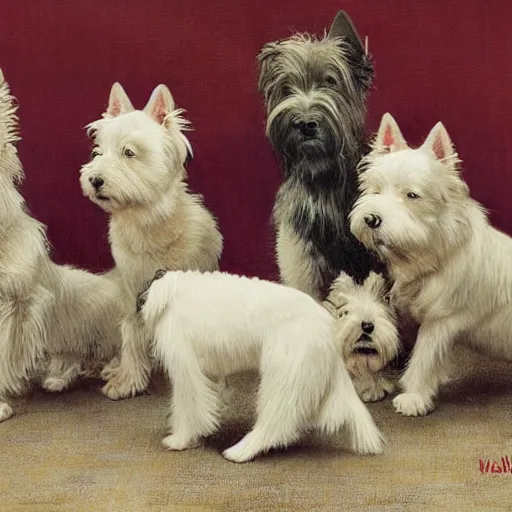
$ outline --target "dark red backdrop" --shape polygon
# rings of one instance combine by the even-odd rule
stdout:
[[[396,118],[409,142],[418,143],[438,120],[444,121],[465,163],[465,175],[474,196],[491,210],[494,224],[512,234],[512,206],[508,200],[512,176],[510,117],[512,113],[512,6],[507,0],[464,0],[411,2],[367,0],[259,0],[255,1],[167,0],[85,0],[74,2],[59,0],[0,0],[0,64],[21,104],[20,114],[23,140],[20,146],[27,177],[23,190],[33,214],[47,224],[56,259],[97,270],[111,266],[105,215],[81,195],[78,179],[79,166],[88,158],[89,144],[81,127],[100,116],[113,81],[120,81],[137,107],[144,106],[153,87],[162,82],[169,86],[179,106],[185,107],[196,129],[190,136],[196,155],[189,169],[191,187],[205,195],[207,205],[217,214],[225,240],[223,269],[268,277],[276,277],[269,218],[279,175],[270,146],[264,135],[264,112],[256,86],[257,68],[255,58],[263,43],[289,35],[294,30],[320,32],[341,8],[349,12],[362,36],[367,35],[376,66],[376,86],[370,97],[368,128],[375,130],[381,115],[389,110]]]

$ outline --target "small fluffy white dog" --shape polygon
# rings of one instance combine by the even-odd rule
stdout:
[[[219,394],[211,379],[221,379],[233,373],[250,370],[260,370],[260,381],[256,423],[252,431],[236,444],[222,453],[224,457],[235,462],[245,462],[272,448],[289,445],[297,440],[301,433],[311,428],[333,434],[344,426],[350,431],[352,449],[359,454],[374,454],[382,451],[383,439],[370,414],[358,396],[341,357],[341,348],[333,335],[334,319],[322,306],[306,294],[279,284],[222,273],[176,272],[160,271],[147,290],[139,295],[138,306],[147,327],[154,335],[155,356],[164,366],[172,382],[173,394],[170,422],[171,434],[162,441],[168,450],[182,450],[196,446],[200,438],[216,431],[219,425]]]
[[[51,261],[44,226],[28,214],[24,201],[16,186],[23,178],[23,171],[14,143],[19,140],[15,103],[0,70],[0,422],[12,416],[13,411],[6,398],[21,394],[30,382],[40,382],[48,391],[60,391],[69,386],[86,367],[95,366],[99,361],[111,359],[120,347],[118,289],[115,283],[108,278],[65,266],[56,265]]]
[[[351,214],[351,230],[366,246],[377,251],[386,262],[394,283],[392,295],[398,309],[410,314],[420,325],[416,343],[407,369],[401,380],[404,392],[393,399],[396,411],[409,416],[423,415],[433,410],[438,388],[449,377],[450,357],[455,343],[462,343],[495,357],[512,359],[512,239],[490,226],[483,208],[469,196],[469,189],[460,176],[460,161],[444,126],[440,122],[433,128],[423,145],[416,149],[409,148],[393,118],[387,113],[382,119],[373,150],[363,163],[360,183],[362,194]]]
[[[329,294],[323,304],[336,319],[336,336],[349,372],[359,395],[365,402],[376,402],[395,389],[393,384],[380,373],[398,353],[400,346],[396,323],[395,309],[390,305],[389,285],[382,275],[371,272],[361,286],[343,271],[332,284]]]
[[[151,370],[150,343],[136,315],[134,306],[138,292],[159,268],[203,270],[216,270],[222,249],[222,238],[213,217],[203,205],[201,197],[187,192],[185,163],[192,148],[183,132],[188,127],[166,86],[160,85],[154,90],[144,110],[135,110],[120,84],[116,83],[111,90],[108,107],[102,119],[90,124],[88,129],[95,142],[91,161],[82,167],[80,181],[85,195],[111,215],[109,235],[112,253],[122,284],[125,315],[122,326],[122,349],[120,361],[114,360],[103,371],[103,377],[109,380],[102,390],[111,400],[129,397],[146,390]]]

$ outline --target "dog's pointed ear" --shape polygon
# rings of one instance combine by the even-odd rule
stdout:
[[[265,43],[257,57],[258,62],[261,64],[266,61],[273,58],[278,54],[279,50],[279,46],[280,42],[276,40],[276,42]]]
[[[103,116],[107,118],[111,118],[134,111],[134,107],[120,83],[117,82],[113,84],[110,92],[109,101],[107,109]]]
[[[279,46],[281,42],[277,41],[276,42],[266,43],[262,48],[257,57],[260,69],[258,81],[258,90],[264,94],[267,99],[269,86],[272,82],[270,71],[275,58],[279,54],[280,50]]]
[[[164,124],[168,114],[175,110],[175,103],[171,93],[167,86],[160,84],[154,89],[148,102],[143,111],[159,124]]]
[[[442,122],[438,122],[431,131],[420,149],[433,153],[437,160],[443,160],[452,156],[455,154],[455,150],[448,133]]]
[[[341,272],[336,279],[332,282],[331,287],[331,291],[338,293],[348,293],[355,289],[356,285],[353,280],[349,275],[344,272]]]
[[[389,113],[385,113],[382,118],[377,134],[374,145],[377,150],[385,150],[392,152],[404,149],[408,147],[396,121]]]
[[[386,281],[382,275],[375,272],[371,271],[368,276],[363,283],[363,287],[369,292],[380,299],[384,299],[388,290]]]
[[[327,38],[330,39],[342,37],[349,41],[354,47],[364,52],[365,50],[361,40],[353,23],[347,13],[341,10],[337,14],[330,28]]]

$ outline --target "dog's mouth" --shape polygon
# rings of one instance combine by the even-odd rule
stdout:
[[[111,198],[102,194],[97,194],[95,195],[96,199],[98,199],[102,201],[109,201],[110,199]]]
[[[357,354],[366,355],[378,355],[378,351],[373,343],[372,339],[367,333],[363,333],[356,342],[354,346],[353,352]]]

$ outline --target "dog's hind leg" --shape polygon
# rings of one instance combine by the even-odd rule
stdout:
[[[384,443],[383,437],[367,408],[358,395],[347,371],[340,360],[335,365],[331,387],[326,397],[317,420],[317,428],[328,434],[334,434],[344,427],[348,428],[350,433],[352,449],[356,454],[377,454],[382,452]]]
[[[182,450],[196,446],[201,438],[213,433],[217,430],[219,423],[220,400],[216,383],[212,382],[201,369],[199,360],[194,352],[193,341],[187,338],[171,320],[164,320],[155,333],[154,351],[155,357],[165,368],[172,383],[172,399],[169,426],[172,433],[163,439],[162,443],[167,450]]]
[[[26,390],[27,383],[34,377],[38,365],[42,359],[46,338],[46,332],[44,328],[44,322],[45,316],[51,296],[43,289],[36,289],[32,300],[6,302],[0,308],[0,422],[10,418],[13,414],[13,410],[5,400],[6,396],[19,396]]]
[[[321,348],[315,351],[297,350],[295,357],[287,351],[287,345],[281,338],[290,336],[290,329],[274,332],[267,345],[272,348],[263,352],[261,367],[261,376],[258,397],[257,418],[253,429],[239,442],[222,453],[227,460],[239,463],[250,461],[258,455],[273,448],[286,447],[296,442],[302,433],[309,427],[311,416],[317,411],[322,399],[329,377],[325,375],[324,369],[328,366]],[[299,336],[307,336],[307,332],[301,332]]]
[[[102,389],[102,393],[112,400],[132,397],[139,393],[143,392],[148,386],[152,366],[149,353],[150,349],[150,342],[146,332],[138,319],[132,314],[123,321],[121,330],[122,340],[122,345],[119,366],[115,367],[110,367],[109,375],[110,379]]]

